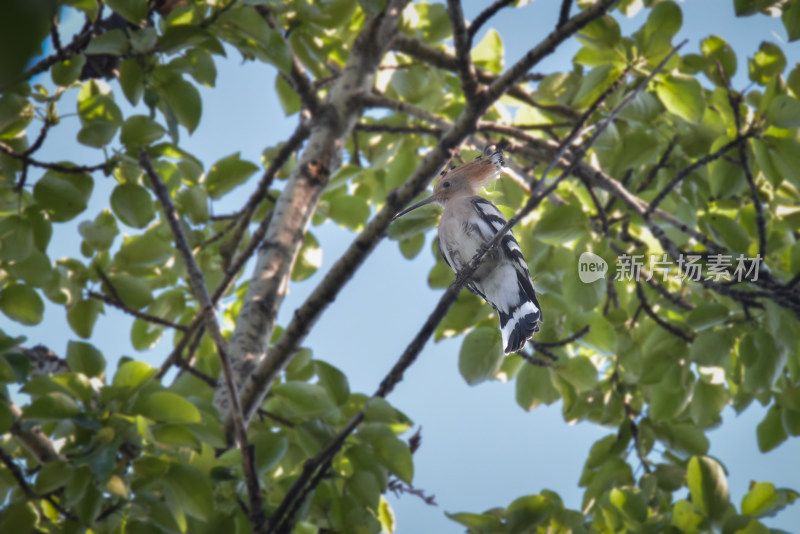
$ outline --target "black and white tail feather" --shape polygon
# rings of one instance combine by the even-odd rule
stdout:
[[[499,243],[498,248],[478,270],[466,287],[492,305],[499,317],[504,353],[509,354],[521,350],[534,333],[539,331],[539,323],[542,319],[541,309],[535,293],[528,268],[520,248],[512,232],[508,231]],[[500,211],[489,201],[479,196],[474,196],[469,199],[474,210],[474,216],[465,225],[465,232],[479,238],[484,243],[488,242],[500,231],[507,221]],[[457,271],[463,267],[462,258],[449,247],[443,246],[439,241],[440,250],[445,260],[451,268]]]

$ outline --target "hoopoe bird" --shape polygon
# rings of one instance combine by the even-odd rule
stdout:
[[[481,156],[466,164],[451,168],[451,172],[443,171],[430,197],[409,207],[396,215],[393,220],[417,208],[435,202],[444,208],[438,228],[439,249],[446,263],[456,274],[471,260],[481,247],[493,238],[507,222],[497,207],[477,194],[482,186],[499,177],[504,161],[502,150],[490,145]],[[503,347],[506,354],[520,351],[538,329],[542,314],[525,259],[513,233],[509,230],[496,247],[485,255],[481,264],[466,285],[469,290],[482,298],[493,307],[499,317]]]

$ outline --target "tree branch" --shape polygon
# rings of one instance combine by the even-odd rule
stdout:
[[[636,279],[636,293],[642,308],[648,316],[649,316],[662,328],[675,336],[680,338],[690,344],[694,339],[693,335],[685,333],[678,328],[671,325],[659,317],[652,308],[647,301],[641,282]]]
[[[515,0],[495,0],[492,4],[481,12],[473,21],[470,25],[467,32],[471,44],[475,36],[482,26],[498,12],[505,7],[511,4]]]
[[[167,222],[173,234],[176,246],[184,262],[191,287],[197,300],[203,311],[205,326],[215,343],[228,390],[233,404],[233,416],[236,429],[236,435],[242,457],[243,469],[250,501],[250,518],[254,528],[258,530],[265,520],[264,512],[252,448],[248,445],[245,425],[238,394],[235,384],[233,372],[225,341],[215,313],[215,307],[207,291],[204,277],[191,251],[188,240],[181,226],[179,218],[165,185],[153,168],[146,148],[142,147],[140,151],[140,164],[150,180],[152,188],[162,207]]]
[[[463,11],[460,0],[447,0],[447,10],[451,23],[455,48],[455,65],[461,84],[462,90],[468,105],[476,105],[475,99],[478,94],[478,85],[476,72],[470,57],[471,39],[466,29]]]
[[[748,139],[756,134],[756,130],[751,130],[739,136],[734,140],[724,145],[718,150],[699,159],[692,164],[678,172],[674,178],[662,189],[649,205],[645,213],[648,218],[659,205],[680,182],[690,175],[696,170],[723,156],[733,148],[743,143]]]
[[[507,91],[523,76],[540,61],[554,51],[556,47],[581,29],[590,22],[603,16],[618,0],[598,0],[597,2],[569,19],[561,26],[552,32],[538,45],[526,53],[517,63],[507,70],[491,84],[487,90],[486,98],[490,101],[494,101]]]
[[[569,19],[569,15],[572,7],[573,0],[562,0],[562,1],[559,13],[559,18],[556,27],[558,29],[565,25]]]

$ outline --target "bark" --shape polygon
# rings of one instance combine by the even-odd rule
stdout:
[[[285,295],[291,271],[316,205],[330,177],[340,165],[343,145],[361,112],[360,97],[371,91],[375,74],[385,51],[396,33],[400,15],[408,0],[391,0],[383,11],[368,22],[354,42],[348,62],[326,99],[311,120],[311,133],[307,144],[274,209],[271,222],[257,256],[257,263],[230,344],[230,353],[237,387],[241,387],[242,383],[256,363],[264,357],[275,325],[277,313]],[[230,406],[230,397],[224,386],[216,388],[215,403],[222,414],[228,414]]]

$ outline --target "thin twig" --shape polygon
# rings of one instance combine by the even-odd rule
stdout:
[[[723,156],[730,150],[743,143],[748,139],[756,134],[756,130],[751,130],[739,136],[734,140],[726,144],[718,150],[699,159],[692,164],[678,172],[676,175],[658,194],[651,202],[646,211],[644,216],[649,217],[660,204],[679,183],[698,169]]]
[[[455,48],[455,60],[456,70],[458,74],[463,92],[468,105],[476,105],[475,99],[478,92],[478,84],[476,71],[470,57],[471,39],[466,29],[463,12],[460,0],[447,0],[447,10],[451,23]]]
[[[181,226],[179,218],[165,185],[153,168],[147,149],[143,147],[140,150],[140,164],[149,178],[154,192],[162,206],[166,220],[172,231],[176,246],[182,257],[192,289],[203,311],[205,326],[215,343],[223,372],[232,403],[236,435],[242,457],[243,469],[250,502],[250,518],[256,530],[265,523],[265,517],[252,449],[247,440],[246,429],[226,343],[216,316],[214,305],[206,288],[204,277],[191,251],[188,240]]]
[[[559,15],[559,19],[556,26],[557,29],[562,27],[569,19],[569,15],[572,7],[573,0],[562,0]]]
[[[647,301],[641,282],[637,280],[636,283],[636,293],[641,305],[643,311],[665,330],[673,335],[682,339],[688,343],[692,343],[694,336],[685,333],[680,329],[671,325],[659,317],[651,307]]]
[[[482,26],[498,12],[505,7],[511,4],[515,0],[495,0],[492,4],[481,12],[471,23],[467,31],[470,43],[472,43],[475,36]]]
[[[31,500],[44,499],[64,517],[74,521],[78,520],[76,515],[63,507],[49,495],[38,495],[28,483],[22,471],[10,455],[9,456],[1,446],[0,449],[0,460],[5,465],[17,482],[24,494]]]
[[[738,163],[743,170],[747,181],[756,216],[756,223],[759,241],[758,251],[762,259],[766,258],[767,246],[766,220],[764,214],[763,206],[759,196],[758,191],[753,174],[748,161],[746,145],[742,143],[738,145],[739,159]],[[737,137],[741,137],[742,122],[740,109],[739,105],[743,96],[742,94],[734,95],[732,90],[728,86],[728,99],[734,115],[737,132]]]
[[[164,326],[178,330],[183,332],[187,331],[187,327],[159,317],[136,310],[127,306],[121,301],[104,294],[89,290],[86,294],[88,297],[102,302],[120,310],[129,315],[147,322]]]
[[[113,159],[99,164],[88,166],[83,165],[77,166],[71,166],[54,163],[42,162],[34,159],[21,153],[17,153],[9,146],[6,143],[0,142],[0,152],[1,152],[13,158],[21,160],[24,163],[31,166],[53,170],[64,173],[72,173],[77,174],[94,172],[100,170],[108,170],[115,162]]]
[[[649,173],[636,189],[637,194],[645,190],[655,178],[660,169],[665,167],[667,161],[678,141],[680,135],[675,134],[669,143],[667,147],[654,167],[650,169]]]
[[[541,347],[549,348],[560,347],[574,342],[582,337],[587,334],[590,330],[590,325],[585,325],[582,329],[566,338],[560,340],[549,342],[536,341],[535,344]]]

